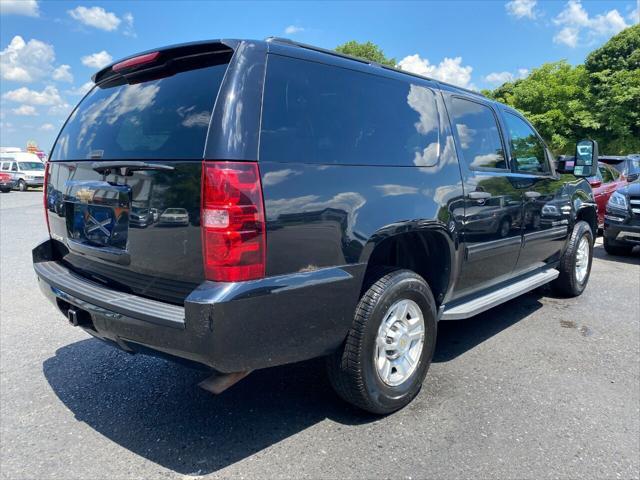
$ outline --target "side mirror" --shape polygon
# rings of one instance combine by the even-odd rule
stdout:
[[[573,172],[576,177],[589,177],[595,175],[597,166],[598,156],[598,145],[596,141],[588,139],[577,142],[576,149],[575,164]]]
[[[638,173],[630,173],[627,177],[627,181],[631,183],[632,182],[634,182],[640,178],[640,174]]]
[[[601,180],[597,179],[592,179],[594,180],[590,180],[589,183],[591,187],[596,188],[600,187],[602,184]]]

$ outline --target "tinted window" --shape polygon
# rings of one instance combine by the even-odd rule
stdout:
[[[17,165],[16,163],[12,163],[11,166],[11,171],[18,171]]]
[[[627,174],[636,174],[640,173],[640,160],[637,160],[633,159],[628,161],[628,170]]]
[[[438,159],[439,125],[435,96],[430,89],[400,81],[317,63],[273,55],[269,56],[264,98],[262,127],[260,141],[260,157],[262,161],[344,164],[410,165],[426,166],[436,164]]]
[[[95,87],[73,113],[60,135],[52,154],[52,160],[99,158],[106,159],[163,159],[202,158],[209,121],[217,93],[226,69],[226,64],[186,71],[165,78],[132,84]]]
[[[3,162],[1,165],[0,169],[3,170],[9,170],[9,163],[7,162]]]
[[[539,173],[548,171],[545,153],[545,147],[531,127],[525,121],[518,117],[507,112],[505,118],[511,141],[512,152],[516,170],[527,173]]]
[[[464,161],[473,169],[506,169],[503,147],[496,119],[492,109],[484,105],[464,99],[453,97],[452,102],[451,119],[457,134]]]

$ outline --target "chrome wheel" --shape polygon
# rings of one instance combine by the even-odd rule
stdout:
[[[388,386],[397,386],[406,381],[415,371],[418,365],[424,345],[425,326],[423,314],[417,303],[407,298],[396,302],[391,306],[379,328],[377,337],[374,361],[379,378]]]
[[[589,260],[590,248],[589,239],[585,236],[583,236],[580,241],[576,252],[576,256],[575,269],[576,279],[579,283],[583,283],[586,277],[588,272]]]

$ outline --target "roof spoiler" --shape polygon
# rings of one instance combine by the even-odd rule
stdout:
[[[232,54],[237,48],[239,41],[218,39],[206,41],[181,44],[150,50],[126,57],[115,62],[100,70],[91,77],[94,83],[98,84],[117,77],[126,77],[133,72],[138,72],[142,70],[149,71],[155,70],[159,71],[163,70],[176,59],[180,59],[215,54]]]

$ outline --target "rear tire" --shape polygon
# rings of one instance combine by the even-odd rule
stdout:
[[[567,297],[575,297],[581,295],[585,288],[589,280],[592,263],[594,238],[593,233],[588,223],[584,221],[578,221],[574,227],[569,240],[567,248],[562,257],[558,269],[561,272],[557,279],[552,282],[552,287],[555,292]]]
[[[330,381],[337,394],[348,402],[362,409],[375,414],[387,414],[406,406],[418,393],[432,360],[436,338],[436,304],[430,288],[423,278],[409,270],[397,270],[385,274],[371,285],[361,298],[356,309],[354,320],[343,347],[327,358],[327,368]],[[420,328],[415,325],[422,325],[422,335]]]
[[[18,185],[18,190],[22,192],[23,192],[27,191],[28,187],[25,181],[23,180],[19,180]]]
[[[614,245],[605,235],[603,239],[604,248],[607,253],[611,255],[622,256],[627,256],[631,254],[634,246],[624,245]]]

